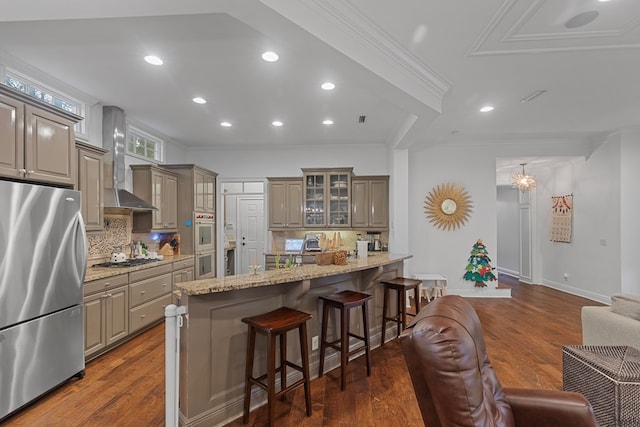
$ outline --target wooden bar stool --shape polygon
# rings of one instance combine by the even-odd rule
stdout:
[[[319,377],[323,377],[325,353],[328,346],[340,352],[341,360],[340,372],[341,390],[345,391],[346,381],[346,366],[348,363],[348,357],[364,349],[366,357],[367,377],[371,374],[370,346],[368,318],[368,302],[373,296],[366,294],[354,291],[347,290],[338,293],[319,297],[323,304],[322,329],[320,347]],[[327,341],[327,332],[329,316],[329,309],[333,307],[340,310],[340,338],[330,342]],[[349,314],[351,309],[361,307],[364,336],[354,334],[349,331],[350,318]],[[353,337],[359,340],[363,341],[363,345],[349,352],[349,337]]]
[[[249,416],[251,389],[254,384],[259,386],[267,391],[268,420],[270,426],[273,426],[274,414],[274,404],[277,397],[284,397],[286,393],[303,385],[304,387],[307,417],[312,415],[311,402],[308,347],[306,322],[312,317],[310,314],[286,307],[283,307],[267,313],[242,319],[248,326],[248,336],[244,400],[243,424],[247,424]],[[253,368],[256,333],[264,334],[267,339],[267,373],[259,377],[253,377]],[[297,328],[299,333],[302,367],[287,360],[286,351],[286,336],[288,332]],[[303,378],[291,385],[286,386],[286,365],[303,373]],[[280,366],[276,368],[276,337],[280,337]],[[281,376],[281,384],[280,391],[276,393],[275,388],[275,377],[279,371]],[[267,382],[263,383],[266,377]]]
[[[381,346],[385,345],[385,335],[387,322],[392,321],[397,323],[398,336],[407,324],[407,315],[416,316],[420,309],[420,302],[419,287],[422,283],[421,280],[398,277],[393,279],[387,280],[381,282],[384,286],[382,334],[381,339]],[[389,303],[389,290],[393,290],[397,292],[397,315],[389,317],[387,314]],[[416,304],[416,310],[415,314],[407,312],[406,305],[407,291],[413,290]]]

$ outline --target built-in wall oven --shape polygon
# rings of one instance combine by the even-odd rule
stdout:
[[[194,243],[195,261],[195,279],[202,279],[215,277],[216,263],[216,258],[215,247],[216,243],[215,228],[215,218],[214,214],[208,213],[201,213],[195,212],[194,217],[195,239]]]
[[[214,249],[213,251],[199,252],[195,254],[195,279],[211,278],[215,277],[216,255]]]
[[[215,250],[215,218],[214,214],[208,213],[198,213],[194,213],[195,237],[195,244],[194,251],[197,253]]]

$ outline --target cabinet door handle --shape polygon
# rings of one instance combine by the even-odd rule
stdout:
[[[22,173],[26,173],[27,171],[26,169],[22,168],[23,169],[18,169],[18,171]]]
[[[143,290],[144,291],[140,291],[140,294],[143,295],[147,292]]]
[[[33,174],[34,172],[34,170],[29,170],[28,172],[29,174]]]
[[[142,320],[143,319],[147,317],[145,316],[147,315],[143,314],[140,316]]]

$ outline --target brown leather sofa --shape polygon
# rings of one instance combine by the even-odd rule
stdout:
[[[597,426],[590,404],[581,394],[562,391],[502,388],[487,355],[480,321],[473,307],[461,297],[452,295],[436,299],[425,307],[401,335],[400,340],[424,422],[427,427],[470,426],[484,427],[501,426],[563,426],[576,427]]]

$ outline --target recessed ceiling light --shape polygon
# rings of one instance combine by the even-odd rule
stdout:
[[[283,122],[278,120],[272,122],[272,125],[276,127],[280,127],[283,126]]]
[[[195,97],[192,99],[194,103],[201,104],[205,104],[207,102],[206,99],[205,99],[201,97]]]
[[[233,125],[230,122],[224,121],[220,123],[221,126],[226,127],[230,127]]]
[[[160,58],[154,55],[148,55],[144,57],[144,60],[148,63],[154,65],[161,65],[163,64],[163,60]]]
[[[334,123],[333,120],[329,119],[327,119],[322,122],[325,125],[332,125]]]
[[[332,90],[335,88],[335,84],[331,82],[326,82],[321,85],[322,90],[323,89],[328,91],[331,90]]]
[[[262,54],[262,59],[268,62],[274,62],[278,60],[280,58],[279,57],[275,52],[269,51],[267,51]]]
[[[494,107],[490,105],[487,105],[480,108],[480,112],[486,113],[494,110]]]
[[[565,24],[565,28],[578,28],[586,25],[594,21],[599,15],[598,11],[593,10],[591,11],[586,11],[578,14],[569,19]]]
[[[597,0],[600,2],[607,2],[611,0],[609,0]]]

